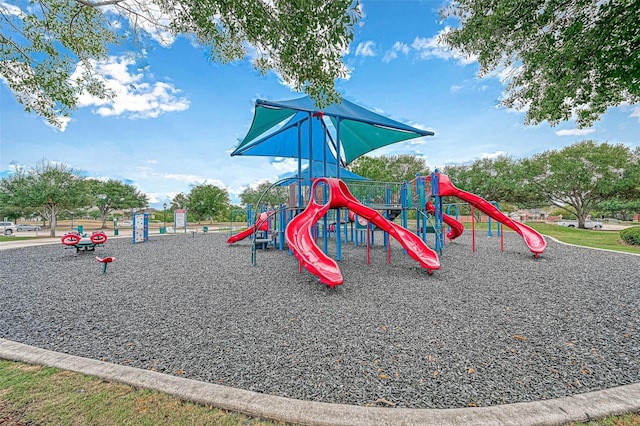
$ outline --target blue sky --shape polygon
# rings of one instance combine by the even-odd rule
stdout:
[[[7,176],[16,165],[32,166],[43,160],[62,162],[81,171],[88,177],[117,179],[132,184],[148,195],[152,206],[157,207],[180,192],[188,193],[193,185],[212,184],[228,190],[234,203],[242,189],[265,180],[273,181],[296,167],[294,162],[258,157],[230,157],[229,153],[250,128],[255,99],[282,100],[304,96],[288,89],[273,72],[263,77],[251,67],[249,60],[223,65],[211,62],[202,48],[193,47],[185,38],[177,38],[170,47],[152,45],[144,62],[128,59],[126,49],[114,51],[110,62],[99,65],[119,95],[111,103],[101,103],[89,98],[81,98],[81,105],[62,131],[54,129],[37,116],[24,112],[4,84],[0,84],[0,177]],[[375,151],[371,155],[415,154],[423,156],[432,168],[450,164],[468,163],[482,157],[506,154],[519,159],[549,149],[557,149],[585,139],[614,143],[623,143],[633,148],[640,145],[640,105],[614,107],[589,129],[577,129],[574,121],[551,127],[547,124],[524,126],[524,113],[498,107],[503,89],[498,75],[477,79],[477,64],[437,44],[437,34],[456,22],[441,22],[437,13],[443,1],[391,0],[362,0],[364,16],[355,32],[355,38],[344,60],[350,71],[349,79],[337,81],[336,87],[346,99],[407,124],[436,132],[434,136],[397,144]]]

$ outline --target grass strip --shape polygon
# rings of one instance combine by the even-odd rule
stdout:
[[[284,424],[255,418],[194,403],[182,401],[178,398],[154,391],[134,388],[128,385],[107,382],[93,377],[49,367],[35,366],[17,362],[0,360],[0,425],[121,425],[125,424],[148,425],[168,424],[177,426],[206,424],[215,425],[238,425],[267,426]]]

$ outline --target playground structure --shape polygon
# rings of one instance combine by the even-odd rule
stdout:
[[[107,240],[107,235],[102,231],[95,231],[89,236],[83,233],[76,231],[70,231],[61,237],[61,242],[65,247],[65,249],[70,248],[75,248],[76,251],[76,255],[82,251],[95,251],[95,247],[102,247]]]
[[[456,196],[478,210],[519,233],[536,259],[545,249],[547,244],[542,236],[527,226],[512,220],[500,212],[497,206],[475,195],[456,188],[446,176],[436,171],[429,176],[418,176],[410,182],[395,183],[373,182],[357,175],[347,184],[340,174],[353,174],[344,167],[362,155],[387,145],[414,138],[432,136],[433,132],[418,129],[382,116],[343,99],[340,104],[332,104],[320,111],[309,97],[283,101],[256,100],[254,119],[247,134],[231,154],[296,158],[298,162],[297,174],[275,183],[261,195],[261,201],[269,190],[280,185],[288,186],[288,199],[264,206],[258,201],[255,212],[248,206],[247,229],[229,238],[228,243],[232,244],[249,236],[253,237],[252,264],[256,264],[256,248],[259,241],[262,247],[271,245],[283,251],[286,245],[303,267],[319,278],[322,283],[334,288],[344,282],[336,261],[341,261],[341,244],[352,242],[358,245],[366,234],[367,258],[369,263],[375,228],[383,231],[384,244],[387,249],[387,262],[390,262],[390,236],[400,242],[407,253],[431,274],[440,267],[439,257],[445,245],[445,225],[449,229],[446,236],[450,241],[461,235],[465,228],[455,218],[443,212],[443,197]],[[328,239],[335,237],[336,257],[332,260],[328,255]],[[415,215],[415,231],[409,230],[409,212]],[[434,235],[434,249],[427,247],[427,234]],[[267,207],[270,211],[266,217],[257,218],[257,214],[265,214]],[[324,241],[321,249],[316,243],[320,237]],[[307,169],[303,171],[302,159],[307,160]]]
[[[272,210],[259,212],[252,216],[251,206],[248,211],[249,221],[256,215],[255,224],[228,239],[229,245],[252,235],[255,244],[270,244],[283,250],[285,243],[304,268],[318,277],[321,282],[332,288],[343,283],[343,278],[336,261],[328,256],[327,240],[336,236],[337,260],[340,260],[341,244],[352,242],[357,245],[363,241],[358,235],[367,234],[367,262],[375,228],[384,232],[384,244],[389,254],[389,235],[397,240],[409,255],[431,274],[440,268],[440,261],[437,253],[442,253],[446,238],[452,240],[463,234],[464,226],[452,216],[443,212],[443,197],[455,197],[469,204],[472,210],[476,208],[495,221],[512,229],[521,236],[535,259],[546,249],[546,242],[543,236],[528,226],[513,220],[501,212],[497,206],[479,196],[456,188],[447,176],[437,171],[428,176],[418,176],[412,181],[399,184],[385,183],[383,192],[374,190],[376,183],[351,181],[349,186],[344,181],[333,178],[315,178],[310,186],[304,192],[310,199],[305,209],[295,207],[295,199]],[[415,211],[416,223],[415,230],[409,230],[408,211]],[[428,235],[433,234],[435,250],[427,246]],[[315,241],[319,238],[323,239],[324,249],[320,248]],[[297,193],[299,188],[291,188],[290,193]],[[254,249],[252,261],[255,265],[256,257]]]

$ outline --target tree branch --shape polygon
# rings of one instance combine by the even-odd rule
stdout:
[[[93,8],[99,8],[104,6],[115,5],[124,1],[125,0],[106,0],[95,2],[84,0],[75,0],[79,3],[85,6]]]

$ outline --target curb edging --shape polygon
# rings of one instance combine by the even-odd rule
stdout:
[[[390,408],[368,407],[300,400],[254,392],[101,361],[47,350],[0,338],[0,358],[32,364],[49,366],[93,376],[106,380],[158,391],[172,395],[182,399],[263,418],[292,423],[323,426],[408,425],[459,425],[463,424],[486,425],[554,425],[640,411],[640,383],[549,400],[474,408],[430,409]]]

